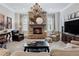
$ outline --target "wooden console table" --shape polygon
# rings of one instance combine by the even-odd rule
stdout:
[[[9,40],[10,41],[11,36],[10,32],[6,32],[8,33],[0,33],[0,44],[2,44],[8,41],[6,40]],[[7,38],[8,38],[9,39],[7,39]]]

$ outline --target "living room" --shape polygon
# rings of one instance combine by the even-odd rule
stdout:
[[[79,56],[79,47],[78,30],[78,24],[79,20],[78,22],[79,16],[79,3],[0,3],[0,21],[1,19],[0,24],[0,56]],[[72,30],[73,28],[74,30]],[[73,31],[75,30],[75,32]]]

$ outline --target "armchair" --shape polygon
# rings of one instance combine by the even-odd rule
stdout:
[[[56,42],[60,40],[60,32],[57,32],[53,33],[50,37],[53,39],[51,40]]]
[[[12,33],[12,40],[15,41],[20,41],[24,39],[24,34],[21,33],[17,30],[13,30]]]

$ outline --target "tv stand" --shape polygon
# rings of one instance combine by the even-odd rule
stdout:
[[[79,41],[79,35],[75,35],[68,33],[64,33],[66,32],[62,33],[62,41],[65,43],[70,43],[72,39],[73,40]]]

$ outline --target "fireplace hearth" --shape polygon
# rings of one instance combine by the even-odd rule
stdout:
[[[38,28],[33,28],[33,34],[42,34],[42,28],[36,27]]]

